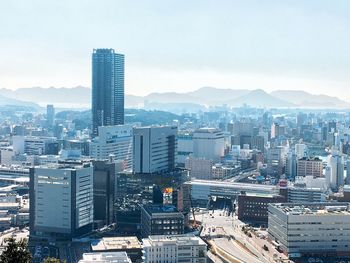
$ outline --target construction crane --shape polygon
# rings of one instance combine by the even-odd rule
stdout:
[[[192,212],[193,217],[193,221],[192,225],[193,229],[198,229],[199,225],[197,223],[195,216],[195,209],[193,205],[191,193],[190,196],[190,204]]]

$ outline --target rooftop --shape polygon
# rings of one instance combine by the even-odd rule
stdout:
[[[350,216],[350,204],[348,203],[334,202],[336,203],[323,202],[325,203],[302,203],[296,204],[290,203],[286,203],[270,204],[283,212],[287,215],[313,215],[317,216],[336,215],[343,215]]]
[[[244,195],[250,197],[254,197],[269,198],[274,198],[281,197],[281,198],[283,197],[277,194],[273,194],[261,193],[243,193],[245,194],[241,194],[239,195]]]
[[[195,133],[218,133],[218,132],[222,133],[223,132],[216,128],[204,127],[203,127],[204,128],[200,128],[195,131]]]
[[[142,240],[144,246],[153,246],[151,245],[161,246],[165,244],[169,244],[170,243],[178,245],[205,245],[205,242],[199,237],[192,235],[174,235],[170,236],[164,235],[157,235],[155,236],[149,236],[149,237]]]
[[[171,205],[161,205],[153,204],[149,204],[147,205],[143,205],[143,207],[149,214],[160,213],[174,213],[178,212],[178,211],[175,206]]]
[[[298,160],[309,161],[322,162],[322,160],[320,158],[316,157],[312,158],[308,157],[303,157]]]
[[[76,162],[68,163],[70,162],[60,163],[51,163],[45,164],[38,166],[34,167],[37,169],[37,168],[48,169],[55,169],[74,170],[86,168],[91,166],[91,164],[90,162],[86,162],[80,161],[82,162]]]
[[[103,251],[113,250],[134,249],[141,249],[141,244],[137,238],[138,237],[132,236],[128,236],[130,237],[105,237],[101,239],[92,241],[91,243],[91,247],[92,251]]]
[[[185,184],[195,185],[199,185],[211,187],[216,187],[235,188],[239,188],[242,190],[250,189],[251,190],[266,190],[266,192],[273,191],[277,189],[277,187],[273,185],[254,184],[246,183],[235,182],[225,181],[202,180],[195,179],[197,180],[192,180],[188,182],[185,182]]]
[[[106,263],[110,262],[121,263],[131,263],[131,259],[127,256],[126,252],[104,252],[102,253],[84,253],[83,255],[83,259],[78,262],[81,263]]]

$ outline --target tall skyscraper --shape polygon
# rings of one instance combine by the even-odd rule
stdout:
[[[52,128],[54,124],[55,110],[53,105],[52,104],[48,104],[47,107],[47,126],[50,128]]]
[[[93,132],[93,136],[98,136],[98,127],[100,126],[117,125],[124,124],[124,55],[115,53],[114,49],[94,49],[92,56],[92,112]]]

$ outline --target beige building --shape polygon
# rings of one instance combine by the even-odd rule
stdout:
[[[318,158],[307,158],[306,157],[299,159],[297,162],[297,176],[303,176],[301,177],[310,176],[319,177],[323,177],[323,166],[322,161]]]

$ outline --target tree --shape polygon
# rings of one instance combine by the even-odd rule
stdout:
[[[50,258],[46,258],[44,261],[44,263],[59,263],[62,262],[58,259],[54,258],[51,257],[52,258],[48,257]]]
[[[6,240],[7,244],[4,251],[3,252],[0,256],[0,262],[3,263],[28,263],[32,262],[32,257],[30,252],[28,249],[27,243],[24,239],[18,242],[13,238],[10,238]]]

